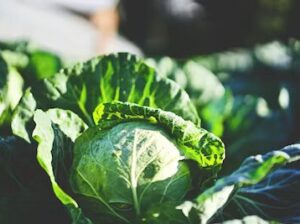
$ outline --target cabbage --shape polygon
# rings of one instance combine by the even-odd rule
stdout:
[[[124,213],[124,216],[133,213],[133,217],[137,217],[141,215],[141,211],[146,211],[153,204],[158,204],[171,201],[181,201],[189,190],[191,181],[191,176],[188,166],[182,161],[184,158],[175,142],[169,136],[164,129],[156,125],[143,122],[125,122],[117,125],[110,129],[101,131],[98,127],[90,128],[81,135],[76,141],[74,147],[74,158],[71,170],[70,181],[73,190],[80,199],[79,203],[83,205],[82,208],[95,216],[101,216],[101,213],[107,212],[112,216],[121,216],[117,213]]]
[[[72,224],[120,224],[129,223],[172,224],[221,223],[229,219],[228,223],[260,222],[279,221],[285,223],[299,223],[299,191],[295,191],[299,185],[299,170],[300,146],[294,145],[275,151],[246,158],[240,167],[227,176],[217,178],[218,171],[222,168],[225,152],[224,144],[220,139],[200,126],[200,120],[196,110],[188,95],[173,81],[160,77],[154,70],[135,57],[127,54],[118,54],[99,57],[62,70],[54,76],[40,81],[25,91],[13,114],[12,129],[15,134],[27,141],[30,148],[36,149],[38,163],[48,176],[51,189],[55,196],[68,213]],[[5,139],[0,138],[0,170],[10,174],[16,173],[10,166],[10,146]],[[6,192],[0,192],[0,208],[5,207],[3,196]],[[7,222],[7,217],[0,212],[0,222]]]

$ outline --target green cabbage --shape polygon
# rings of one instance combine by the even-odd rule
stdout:
[[[169,136],[164,129],[158,126],[144,122],[125,122],[117,125],[110,129],[101,131],[98,127],[90,128],[77,139],[74,146],[74,158],[71,170],[70,181],[73,190],[79,198],[79,202],[87,213],[97,217],[101,217],[101,213],[107,212],[112,216],[124,216],[130,218],[129,213],[134,217],[139,217],[142,211],[146,211],[153,204],[158,204],[171,201],[181,201],[189,190],[191,181],[191,176],[188,166],[182,161],[184,158],[175,142]]]

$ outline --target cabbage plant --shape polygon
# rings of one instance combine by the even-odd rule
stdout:
[[[70,216],[70,223],[154,223],[227,223],[267,223],[275,221],[294,223],[300,222],[298,195],[299,191],[293,191],[293,198],[289,193],[298,185],[300,148],[298,144],[262,155],[253,156],[246,159],[239,168],[227,176],[216,178],[225,158],[225,146],[218,137],[202,128],[197,112],[188,95],[175,82],[159,76],[154,69],[135,57],[127,54],[119,54],[100,57],[62,70],[53,77],[41,81],[26,91],[13,114],[12,129],[15,134],[37,149],[37,161],[48,176],[54,195],[65,208]],[[288,200],[278,205],[281,195]]]
[[[214,220],[219,222],[234,217],[249,220],[249,222],[261,222],[260,217],[292,223],[299,221],[299,216],[296,198],[289,199],[293,209],[276,204],[280,198],[288,198],[289,193],[284,191],[297,184],[297,178],[300,174],[298,169],[277,169],[288,163],[294,164],[299,159],[300,149],[298,145],[289,146],[281,150],[247,158],[238,170],[214,183],[210,179],[214,177],[224,158],[224,148],[222,142],[215,136],[172,113],[152,108],[129,103],[114,102],[99,105],[94,112],[94,119],[97,126],[89,128],[77,137],[71,149],[73,153],[69,167],[65,167],[66,163],[70,158],[64,149],[70,149],[67,139],[65,127],[61,123],[51,124],[51,113],[39,110],[35,112],[34,118],[36,125],[33,135],[38,143],[38,161],[50,177],[55,194],[68,208],[74,223],[208,223]],[[276,195],[278,190],[283,191],[284,195]],[[274,183],[274,188],[268,188],[270,183]],[[247,215],[256,215],[257,217],[247,217]],[[63,179],[68,179],[68,183],[64,183]],[[297,196],[297,191],[293,190]]]
[[[55,149],[52,144],[59,144],[55,147],[64,149],[64,145],[57,137],[51,126],[51,121],[48,114],[39,110],[35,111],[34,119],[37,125],[33,133],[34,138],[39,142],[38,151],[38,160],[51,178],[56,195],[62,200],[68,200],[63,203],[71,204],[78,211],[78,205],[87,216],[96,223],[134,223],[147,222],[147,212],[159,205],[163,204],[172,205],[175,213],[176,206],[180,204],[191,189],[193,171],[186,160],[194,161],[196,169],[202,170],[213,175],[224,159],[224,150],[223,143],[215,136],[174,114],[174,113],[130,103],[115,102],[102,104],[95,109],[94,120],[97,125],[88,129],[77,137],[72,148],[73,152],[71,166],[67,168],[66,174],[73,197],[64,192],[56,180],[55,171],[56,166],[59,167],[59,162],[53,163],[54,159],[63,159],[64,155],[59,151],[55,152],[56,158],[52,155],[53,161],[49,164],[49,158]],[[204,174],[202,183],[206,180]],[[183,214],[181,219],[185,220]]]

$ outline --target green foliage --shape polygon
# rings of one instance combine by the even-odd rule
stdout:
[[[215,140],[212,136],[207,138],[203,133],[210,135],[204,130],[197,129],[191,122],[186,121],[172,113],[133,104],[117,103],[113,104],[103,104],[99,106],[122,106],[118,112],[110,108],[101,112],[97,106],[95,114],[102,113],[103,117],[97,117],[98,126],[91,127],[80,136],[85,127],[84,123],[70,111],[64,111],[60,109],[50,109],[45,113],[39,110],[34,113],[34,119],[36,126],[33,132],[33,138],[39,143],[37,157],[40,164],[50,178],[55,195],[69,210],[80,212],[79,203],[86,214],[97,223],[102,221],[111,222],[118,222],[122,221],[126,223],[137,222],[144,219],[149,208],[153,208],[154,204],[168,202],[179,203],[187,193],[190,188],[191,179],[189,168],[182,160],[191,159],[202,162],[203,155],[202,150]],[[150,116],[146,116],[139,121],[135,121],[134,116],[142,115],[139,110],[154,112],[153,117],[159,118],[157,112],[160,114],[158,123],[149,122]],[[197,154],[188,153],[186,157],[182,156],[189,144],[197,143],[194,147],[200,148]],[[70,179],[71,186],[65,188],[71,190],[76,196],[72,197],[60,187],[70,185],[63,180]],[[196,134],[198,130],[206,140],[199,141],[187,133]],[[122,114],[121,119],[110,120],[106,115]],[[79,135],[73,149],[73,143],[63,133],[71,138]],[[135,111],[130,120],[128,112],[129,107]],[[70,158],[72,154],[73,166],[67,165]],[[221,165],[216,162],[210,166]],[[128,116],[126,120],[122,119],[123,116]],[[176,146],[176,138],[180,144]],[[62,178],[61,185],[57,181]],[[111,186],[119,186],[113,190]],[[72,219],[77,218],[71,213]],[[118,122],[112,125],[111,121]],[[54,122],[59,128],[53,126]],[[169,129],[169,134],[165,132]]]
[[[256,185],[266,178],[268,182],[273,178],[272,171],[288,163],[299,162],[300,156],[300,145],[292,145],[281,150],[270,152],[264,155],[260,155],[249,157],[242,163],[239,169],[238,169],[228,176],[220,179],[211,187],[198,196],[193,202],[185,202],[182,206],[178,206],[183,209],[186,215],[188,215],[191,209],[196,209],[200,217],[202,223],[206,223],[223,207],[230,205],[230,201],[234,201],[231,203],[243,203],[247,202],[253,203],[257,210],[255,214],[258,215],[265,215],[261,209],[260,211],[260,204],[256,205],[254,200],[251,202],[251,198],[243,197],[241,192],[247,192],[247,190],[243,189],[254,185],[254,189],[260,187]],[[236,210],[227,210],[230,214],[232,216],[236,215]],[[298,220],[299,218],[296,212],[292,215],[295,215],[294,219]],[[298,211],[299,207],[297,202],[292,206],[296,206]],[[285,187],[279,185],[279,188],[285,189]],[[277,197],[274,191],[272,197]],[[268,218],[273,219],[275,218],[273,213],[273,216]],[[247,215],[247,207],[246,209],[245,215]],[[268,205],[272,207],[272,204]],[[281,219],[282,222],[285,219]],[[271,191],[266,193],[273,192]]]
[[[53,57],[42,51],[32,51],[27,44],[1,45],[0,66],[1,77],[0,82],[0,125],[10,124],[15,135],[20,137],[0,137],[0,222],[9,223],[29,222],[40,223],[46,219],[54,223],[94,224],[141,223],[183,223],[300,223],[299,206],[300,144],[283,146],[300,139],[297,114],[298,87],[297,78],[288,76],[288,71],[297,72],[300,48],[295,41],[289,47],[276,43],[236,52],[221,53],[188,61],[178,61],[167,58],[146,61],[158,68],[163,77],[159,76],[153,68],[134,56],[124,53],[99,57],[64,69],[52,76],[58,67],[51,67]],[[23,71],[33,71],[35,81],[24,91],[21,83],[28,87],[27,77]],[[25,203],[34,205],[25,209],[16,205]],[[218,135],[227,143],[225,160],[225,147]],[[49,217],[48,210],[56,213]],[[265,80],[270,84],[265,89]],[[245,161],[238,167],[240,160]],[[287,77],[280,77],[283,72]],[[190,94],[190,98],[182,88]],[[269,151],[276,148],[281,150]]]
[[[23,92],[23,80],[19,73],[13,68],[6,64],[0,54],[0,129],[4,132],[7,127],[10,123],[13,110],[22,96]]]
[[[56,55],[50,52],[41,50],[31,44],[27,42],[17,42],[13,43],[0,43],[0,53],[7,63],[11,66],[16,68],[21,74],[25,81],[27,87],[31,85],[32,83],[45,78],[50,78],[59,71],[62,67],[62,62],[60,58]]]
[[[0,115],[0,130],[6,135],[11,134],[10,124],[12,119],[13,112],[24,92],[24,89],[31,86],[31,85],[39,80],[53,76],[62,67],[62,63],[59,57],[49,52],[39,50],[31,46],[25,42],[18,42],[14,43],[0,43]]]
[[[300,110],[298,88],[299,90],[299,41],[291,41],[286,44],[274,41],[270,43],[258,45],[249,49],[235,49],[230,51],[201,56],[186,60],[177,60],[169,58],[148,59],[147,61],[165,76],[177,81],[188,93],[195,105],[201,119],[201,126],[219,136],[225,143],[230,162],[225,161],[223,171],[227,173],[236,168],[243,158],[258,153],[265,153],[275,148],[279,148],[295,142],[300,138],[299,117]]]
[[[32,117],[34,110],[38,108],[46,110],[55,107],[73,111],[90,126],[94,125],[92,114],[96,106],[100,103],[115,101],[130,102],[161,109],[173,112],[178,115],[197,124],[199,123],[199,118],[195,108],[188,96],[176,83],[170,80],[162,78],[156,75],[155,71],[140,60],[130,54],[122,54],[98,57],[86,62],[77,64],[71,67],[62,70],[52,78],[46,79],[32,86],[31,90],[25,94],[16,110],[14,118],[19,120],[13,123],[13,133],[19,135],[24,138],[29,139],[30,128],[27,128]]]

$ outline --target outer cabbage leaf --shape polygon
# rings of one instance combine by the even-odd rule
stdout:
[[[35,112],[37,105],[35,100],[30,90],[31,89],[27,89],[24,94],[21,101],[16,109],[14,113],[14,117],[11,124],[13,130],[15,135],[20,136],[28,142],[32,141],[31,140],[31,134],[34,128],[34,123],[32,117]],[[59,124],[64,133],[68,136],[74,141],[78,134],[87,128],[87,126],[77,115],[70,111],[59,109],[48,109],[47,114],[51,119],[53,123]]]
[[[83,131],[87,129],[87,125],[83,122],[84,121],[71,111],[59,109],[48,109],[46,113],[53,123],[58,125],[60,130],[74,142],[79,135],[84,132]]]
[[[27,89],[24,94],[14,112],[11,124],[11,128],[14,134],[14,135],[18,136],[22,138],[28,142],[31,142],[31,134],[34,128],[34,123],[32,119],[35,110],[37,105],[35,100],[30,90],[31,89]]]
[[[72,151],[73,143],[70,137],[79,135],[79,133],[71,133],[71,131],[75,132],[82,131],[83,123],[78,122],[79,117],[75,117],[75,121],[70,119],[77,115],[73,115],[70,116],[71,112],[59,110],[55,114],[52,110],[48,114],[41,111],[42,110],[37,110],[34,115],[34,119],[36,126],[33,132],[33,138],[38,142],[37,155],[37,161],[47,174],[49,176],[53,191],[56,197],[60,200],[62,204],[66,206],[72,219],[72,223],[91,223],[91,221],[85,217],[75,200],[67,193],[62,188],[68,189],[68,183],[66,183],[66,178],[68,174],[72,159]],[[57,122],[57,126],[50,120],[51,115],[55,115],[53,120]],[[79,127],[73,128],[75,123],[79,124]],[[64,115],[63,116],[57,116],[58,112]],[[65,135],[64,132],[71,135],[69,137]],[[64,118],[58,121],[58,117]],[[60,131],[60,126],[64,131]]]
[[[247,192],[250,186],[255,186],[252,188],[257,189],[258,195],[251,195],[252,198],[259,197],[259,186],[258,184],[266,178],[267,181],[271,181],[272,175],[272,171],[277,168],[288,163],[294,162],[300,159],[300,145],[293,145],[284,148],[281,150],[270,152],[262,156],[262,155],[253,156],[246,159],[242,164],[239,169],[228,176],[220,179],[211,187],[198,196],[193,202],[188,201],[177,208],[181,209],[187,216],[191,210],[195,209],[198,211],[201,223],[205,223],[218,214],[218,212],[223,213],[225,205],[236,199],[240,194],[244,196],[241,200],[247,200],[252,205],[259,210],[251,214],[256,215],[261,215],[259,206],[244,194],[241,192]],[[282,191],[288,190],[285,185],[279,185]],[[235,217],[234,210],[229,210],[231,217]],[[276,219],[276,216],[270,216],[270,220]],[[276,192],[275,195],[270,195],[270,197],[276,198]],[[296,202],[295,206],[299,206],[298,202]],[[292,192],[290,192],[292,196],[294,196]]]
[[[283,168],[275,171],[269,174],[265,180],[255,185],[239,189],[233,197],[232,200],[224,210],[223,209],[224,216],[235,217],[242,217],[246,215],[254,214],[267,219],[279,221],[281,223],[300,223],[300,205],[299,201],[300,195],[299,190],[300,184],[299,180],[300,176],[300,169],[295,169]]]
[[[156,72],[134,56],[123,53],[119,53],[121,54],[98,57],[84,63],[79,63],[72,67],[64,69],[52,78],[46,79],[31,88],[32,95],[36,102],[36,108],[44,109],[55,108],[67,109],[74,112],[90,126],[94,125],[91,115],[98,104],[116,100],[124,102],[130,102],[174,112],[176,114],[199,125],[199,118],[196,111],[187,94],[173,81],[159,77]],[[22,123],[26,124],[26,120],[30,120],[33,114],[27,114],[23,121],[17,121],[21,123],[18,127],[23,126],[23,130],[26,129]],[[14,133],[19,133],[18,129],[13,128]],[[25,106],[22,98],[22,102],[19,107]],[[21,117],[16,111],[15,117]],[[17,107],[18,112],[23,110]],[[24,133],[20,137],[24,137]]]
[[[176,141],[186,158],[191,159],[196,161],[200,167],[205,168],[217,167],[221,165],[225,157],[225,152],[224,145],[220,139],[204,129],[199,128],[191,122],[185,120],[173,113],[149,107],[141,106],[131,103],[113,102],[115,103],[107,103],[101,104],[94,110],[93,116],[96,124],[103,128],[107,128],[121,122],[132,120],[147,120],[158,124],[165,128]]]

